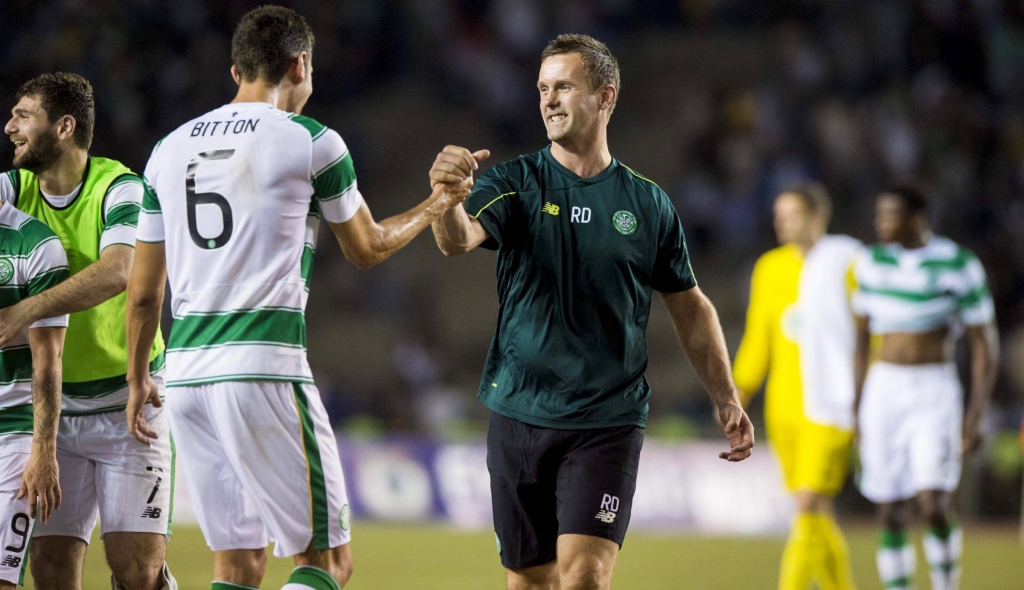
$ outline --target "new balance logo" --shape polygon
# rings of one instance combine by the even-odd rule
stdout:
[[[142,514],[142,518],[147,518],[156,519],[160,518],[162,513],[162,509],[157,507],[147,507]]]
[[[594,518],[607,524],[611,524],[615,521],[620,502],[618,496],[612,496],[604,493],[599,511]]]
[[[560,211],[560,207],[549,202],[546,202],[542,208],[542,212],[548,213],[555,216],[558,216]]]
[[[22,559],[21,557],[8,555],[4,557],[2,561],[0,561],[0,567],[7,567],[16,568],[20,567]]]

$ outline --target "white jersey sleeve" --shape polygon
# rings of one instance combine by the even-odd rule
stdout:
[[[59,239],[51,233],[32,247],[22,263],[25,282],[25,288],[28,296],[36,295],[64,281],[70,276],[70,272],[66,253]],[[42,319],[32,324],[28,328],[55,327],[68,327],[69,315],[64,314],[51,318]],[[22,213],[26,219],[25,224],[42,224],[37,220]]]
[[[16,185],[15,181],[17,174],[17,170],[10,170],[0,175],[0,201],[7,202],[16,202],[17,198]]]
[[[100,246],[100,251],[111,245],[120,244],[134,247],[140,208],[143,198],[144,189],[142,179],[136,176],[127,176],[109,189],[104,201],[104,227],[101,235]]]
[[[338,133],[328,128],[324,127],[319,134],[314,136],[312,142],[312,182],[314,190],[313,197],[323,216],[328,222],[337,224],[349,221],[363,204],[363,198],[358,189],[352,158],[346,145]]]
[[[158,151],[160,147],[159,142],[154,149],[147,164],[143,180],[143,192],[139,214],[138,226],[135,239],[142,242],[155,243],[163,242],[165,238],[162,211],[156,192],[152,187],[156,185],[156,172],[158,168]]]
[[[961,281],[956,292],[958,308],[961,320],[967,325],[981,325],[991,323],[994,319],[994,304],[987,283],[986,274],[982,265],[975,255],[965,250],[964,254],[967,259],[963,269],[960,274]]]

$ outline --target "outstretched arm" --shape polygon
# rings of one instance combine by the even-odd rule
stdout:
[[[27,330],[33,365],[32,392],[34,422],[32,443],[29,461],[21,481],[18,498],[27,497],[30,505],[30,516],[35,518],[38,512],[41,521],[45,524],[53,510],[60,506],[59,470],[56,457],[56,440],[61,407],[62,357],[66,327],[40,327]]]
[[[365,202],[351,219],[343,223],[329,224],[339,243],[346,258],[360,269],[367,269],[383,261],[402,248],[429,225],[437,220],[448,210],[455,206],[461,207],[461,203],[469,194],[469,188],[458,184],[438,185],[434,187],[429,198],[416,207],[404,213],[376,222]]]
[[[0,310],[0,347],[26,331],[32,323],[40,320],[90,309],[123,292],[126,287],[135,252],[132,247],[121,244],[114,244],[103,249],[98,260],[61,283],[41,293],[25,299],[10,307]]]
[[[710,300],[696,286],[685,291],[661,294],[680,344],[715,406],[731,447],[730,452],[720,454],[720,458],[735,462],[749,457],[754,444],[754,433],[752,424],[742,408],[737,390],[733,382],[725,339],[716,310]]]
[[[137,241],[136,261],[133,267],[127,289],[126,316],[125,320],[128,355],[127,378],[130,392],[126,412],[129,432],[138,440],[146,444],[158,437],[148,426],[143,415],[143,410],[147,401],[158,407],[162,405],[158,388],[149,375],[149,355],[159,327],[166,277],[166,264],[164,243]]]

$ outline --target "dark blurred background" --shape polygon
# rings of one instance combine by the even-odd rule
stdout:
[[[780,187],[806,179],[824,180],[837,203],[833,229],[870,242],[874,198],[879,188],[896,181],[917,182],[934,200],[936,230],[974,249],[988,269],[1004,346],[1002,368],[988,427],[994,437],[965,477],[965,492],[982,515],[1019,511],[1021,458],[1015,434],[1021,422],[1024,361],[1024,2],[1004,0],[832,1],[656,0],[496,0],[485,2],[438,0],[279,1],[302,12],[316,32],[314,93],[304,113],[338,130],[351,148],[362,193],[377,218],[401,212],[428,196],[427,172],[436,152],[449,143],[492,150],[494,163],[547,144],[534,84],[541,48],[560,32],[587,32],[605,41],[619,58],[624,83],[609,135],[613,155],[658,183],[672,197],[686,229],[697,278],[718,306],[733,350],[741,337],[750,271],[756,256],[774,245],[770,204]],[[320,237],[308,314],[310,359],[335,426],[355,435],[403,432],[450,438],[484,429],[485,410],[474,398],[497,310],[493,254],[482,251],[447,261],[426,234],[381,266],[362,272],[347,263],[327,231]],[[7,110],[20,83],[44,71],[69,70],[86,76],[95,88],[98,112],[94,154],[120,159],[140,172],[157,140],[188,120],[231,100],[230,34],[241,14],[259,3],[247,0],[0,0],[0,95]],[[706,396],[677,346],[661,303],[654,303],[650,331],[651,435],[680,439],[714,433]],[[10,167],[11,145],[0,141],[0,170]]]

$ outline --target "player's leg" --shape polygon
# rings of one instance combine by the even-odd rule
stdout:
[[[502,564],[506,569],[506,582],[508,590],[558,590],[557,552],[558,522],[556,507],[556,486],[561,453],[558,447],[558,430],[537,428],[491,412],[487,438],[487,465],[489,473],[496,547]]]
[[[812,561],[810,554],[815,549],[813,524],[805,517],[806,511],[798,510],[791,523],[790,531],[781,561],[778,588],[783,589],[797,588],[803,590],[809,586],[812,575]],[[798,468],[800,434],[803,417],[787,416],[766,417],[769,444],[778,461],[787,489],[796,496],[799,505],[801,501],[799,490]]]
[[[268,537],[252,500],[244,489],[223,448],[209,402],[210,397],[219,393],[210,385],[169,389],[165,403],[172,431],[178,434],[175,443],[181,460],[179,464],[186,481],[200,527],[213,554],[214,581],[212,587],[216,590],[234,590],[259,587],[265,571]]]
[[[912,505],[907,501],[879,504],[879,513],[882,524],[882,529],[879,540],[879,546],[876,556],[877,567],[884,587],[888,590],[909,590],[915,586],[913,580],[916,569],[916,551],[907,531],[912,515]]]
[[[924,538],[925,555],[928,562],[933,590],[954,590],[958,589],[961,572],[962,534],[956,523],[952,497],[960,478],[961,464],[962,394],[955,368],[950,365],[921,367],[921,398],[928,398],[928,404],[922,403],[917,419],[918,425],[911,456],[914,485],[921,514],[927,529]]]
[[[95,480],[95,464],[81,453],[76,444],[80,426],[79,418],[62,417],[59,424],[57,455],[61,496],[61,507],[54,511],[46,524],[39,523],[35,528],[30,550],[30,568],[37,590],[80,590],[86,550],[98,517],[98,507]]]
[[[801,429],[796,452],[795,480],[798,511],[791,536],[804,564],[797,570],[802,576],[782,577],[783,588],[804,590],[807,586],[807,574],[823,590],[852,590],[854,586],[846,541],[835,521],[832,499],[841,489],[846,477],[852,432],[831,426],[807,421]]]
[[[95,461],[96,487],[105,553],[112,575],[112,587],[116,590],[175,590],[176,583],[165,565],[165,552],[171,521],[173,478],[173,452],[166,409],[147,406],[144,410],[148,425],[159,436],[148,445],[138,442],[128,432],[123,411],[77,417],[82,423],[79,439],[82,451]]]
[[[29,435],[6,435],[6,439],[18,438],[23,440],[4,440],[6,450],[0,454],[0,549],[0,589],[14,589],[23,582],[35,520],[30,518],[30,503],[28,498],[17,498],[21,479],[29,460]],[[22,448],[14,450],[15,446]]]
[[[325,550],[315,550],[312,545],[304,553],[294,556],[295,568],[283,590],[303,590],[307,588],[314,588],[329,587],[332,580],[340,587],[344,587],[352,576],[353,570],[353,564],[350,543]]]
[[[624,540],[629,522],[638,473],[640,453],[643,442],[643,429],[635,426],[580,431],[562,435],[567,445],[558,471],[556,495],[559,532],[558,549],[560,584],[561,589],[604,589],[610,587],[616,555]]]
[[[906,527],[910,516],[906,500],[914,496],[910,459],[911,441],[916,432],[911,419],[918,410],[908,394],[915,387],[913,371],[906,367],[877,362],[870,370],[865,385],[859,414],[861,472],[858,484],[864,496],[879,506],[882,526],[876,558],[879,574],[884,587],[888,589],[903,590],[913,587],[913,578],[916,567],[916,554],[907,534]]]
[[[560,590],[560,574],[558,562],[554,561],[543,565],[523,568],[506,569],[506,585],[508,590]]]
[[[559,590],[606,590],[610,588],[613,570],[620,547],[617,542],[607,539],[588,535],[572,534],[559,535],[558,544]]]

